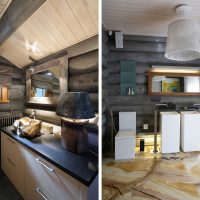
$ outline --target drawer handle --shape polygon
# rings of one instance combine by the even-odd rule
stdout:
[[[7,137],[7,140],[14,144],[15,144],[15,142],[11,140],[11,139]]]
[[[41,195],[44,200],[48,200],[45,196],[41,191],[40,188],[36,188],[36,190],[38,193],[39,195],[40,193],[40,197]]]
[[[54,169],[53,169],[49,167],[45,164],[38,158],[36,159],[35,160],[41,164],[43,166],[49,170],[49,171],[54,172]]]
[[[15,168],[15,164],[8,158],[7,159]]]

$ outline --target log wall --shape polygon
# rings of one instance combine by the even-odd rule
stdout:
[[[124,49],[116,49],[115,47],[114,40],[111,38],[107,44],[110,50],[106,60],[103,54],[103,92],[104,98],[107,97],[110,107],[115,114],[115,122],[118,127],[118,115],[119,111],[137,111],[137,132],[143,132],[143,123],[148,123],[150,127],[148,131],[153,131],[153,123],[154,105],[158,102],[172,102],[177,104],[177,107],[181,107],[192,104],[196,103],[200,103],[200,97],[158,97],[160,98],[151,97],[147,95],[147,85],[148,85],[146,73],[148,69],[152,67],[152,65],[171,66],[175,66],[179,67],[181,66],[196,67],[200,67],[200,59],[188,62],[177,62],[169,60],[164,57],[164,53],[166,44],[166,38],[160,37],[131,36],[130,36],[124,36]],[[128,59],[136,61],[136,90],[137,94],[133,96],[120,96],[120,59]],[[104,51],[107,52],[107,49]]]
[[[91,38],[66,49],[67,54],[69,59],[68,62],[68,92],[79,92],[86,91],[89,93],[95,112],[98,112],[98,35]],[[26,106],[25,113],[29,115],[35,108],[36,112],[36,116],[40,119],[52,123],[56,124],[60,124],[60,119],[55,114],[56,106],[52,107],[47,105],[27,104]],[[38,63],[44,63],[48,61],[50,57],[42,59],[42,61],[38,61]],[[51,58],[55,58],[56,55],[51,55]]]
[[[20,69],[14,66],[9,65],[0,63],[0,80],[3,72],[3,74],[11,75],[10,76],[11,78],[8,85],[10,89],[10,102],[5,104],[0,104],[0,115],[2,116],[7,115],[12,112],[14,113],[19,112],[23,112],[24,108],[25,98],[25,76],[24,72]]]
[[[108,92],[109,85],[108,80],[108,71],[107,64],[109,52],[108,41],[108,37],[105,31],[104,26],[102,29],[102,138],[102,147],[105,148],[107,144],[108,146],[109,144],[109,127],[110,121],[109,112],[110,108],[109,110]]]

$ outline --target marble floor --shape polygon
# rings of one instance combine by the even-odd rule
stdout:
[[[23,199],[16,190],[5,175],[0,169],[0,200],[23,200]]]
[[[144,153],[137,153],[135,159],[131,160],[120,161],[116,161],[111,157],[107,157],[103,159],[102,174],[103,178],[102,182],[103,186],[102,190],[103,194],[103,200],[173,200],[200,200],[200,152],[169,154],[161,155],[163,154],[157,153],[158,154],[151,153],[151,148]]]

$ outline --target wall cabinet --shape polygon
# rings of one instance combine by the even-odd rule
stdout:
[[[88,188],[53,165],[45,160],[15,141],[5,134],[1,132],[2,154],[2,168],[3,170],[16,188],[21,194],[25,200],[43,200],[41,199],[50,200],[61,200],[65,199],[70,200],[86,200],[87,198]]]
[[[134,95],[136,92],[136,63],[134,61],[130,60],[121,60],[120,63],[120,79],[121,95]]]

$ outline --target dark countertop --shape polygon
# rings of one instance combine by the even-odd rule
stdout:
[[[15,140],[34,152],[54,165],[65,172],[69,175],[73,177],[80,182],[87,186],[89,186],[97,175],[98,173],[98,157],[94,154],[90,152],[86,154],[76,154],[68,151],[64,149],[61,145],[61,143],[60,138],[53,136],[55,135],[46,134],[35,138],[30,140],[28,139],[19,137],[18,135],[12,132],[13,127],[12,126],[8,126],[8,127],[1,128],[2,131]]]

